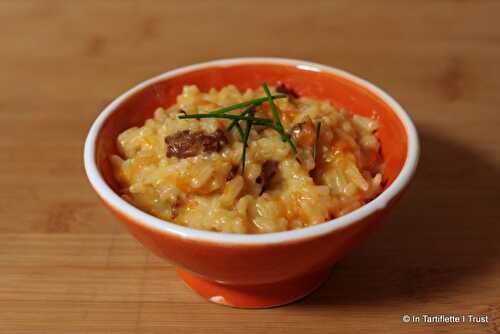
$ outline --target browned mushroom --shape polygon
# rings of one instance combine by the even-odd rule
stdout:
[[[299,146],[306,147],[312,147],[314,143],[315,139],[315,128],[313,123],[311,119],[307,118],[306,120],[293,126],[291,130],[292,137]]]
[[[224,145],[228,143],[228,141],[223,131],[219,129],[211,134],[207,134],[201,131],[193,132],[189,130],[181,131],[165,138],[166,148],[166,157],[172,157],[185,158],[194,156],[204,152],[209,152],[220,151]]]
[[[257,177],[256,182],[260,184],[262,184],[261,194],[268,190],[272,181],[273,177],[276,175],[278,167],[278,163],[274,161],[268,160],[262,165],[262,169],[261,174]]]
[[[300,97],[299,96],[296,91],[282,83],[276,87],[276,92],[277,92],[289,95],[289,97],[296,99]]]

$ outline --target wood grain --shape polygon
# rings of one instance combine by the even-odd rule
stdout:
[[[306,333],[500,333],[500,212],[497,201],[500,188],[500,93],[500,3],[496,1],[318,1],[307,4],[301,1],[149,1],[140,3],[116,1],[7,1],[0,1],[0,20],[4,29],[0,39],[0,186],[0,333]],[[259,55],[302,58],[343,68],[381,85],[404,105],[416,122],[422,141],[422,158],[414,184],[402,202],[366,242],[336,266],[329,281],[313,295],[287,307],[253,311],[232,309],[206,303],[188,290],[177,277],[173,267],[146,252],[101,205],[87,183],[81,161],[83,141],[90,124],[104,106],[135,83],[177,66],[218,58]],[[404,324],[400,318],[405,314],[488,314],[489,324]]]

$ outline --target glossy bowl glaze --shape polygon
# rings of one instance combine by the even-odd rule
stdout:
[[[413,123],[399,104],[379,88],[346,72],[331,67],[298,60],[274,58],[237,58],[204,63],[173,70],[141,83],[119,97],[103,110],[90,129],[85,145],[84,156],[85,168],[91,184],[99,196],[142,244],[156,254],[174,263],[185,283],[202,296],[214,302],[237,307],[258,308],[283,305],[307,295],[325,280],[332,265],[364,237],[370,230],[398,201],[413,175],[417,164],[419,149],[417,133]],[[167,107],[174,104],[184,85],[196,84],[202,91],[232,84],[241,90],[259,87],[264,82],[274,85],[280,82],[290,86],[302,96],[329,100],[336,106],[364,116],[374,116],[381,125],[377,132],[384,161],[384,191],[375,199],[353,212],[325,223],[297,230],[257,235],[239,235],[197,230],[166,222],[148,214],[127,203],[117,193],[118,186],[113,176],[109,155],[117,154],[116,139],[118,134],[133,126],[142,126],[146,119],[152,117],[155,109],[160,106]]]

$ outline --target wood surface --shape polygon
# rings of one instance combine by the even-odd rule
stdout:
[[[500,1],[171,1],[124,2],[120,1],[5,1],[0,1],[0,187],[0,333],[274,333],[500,333],[500,226],[499,222],[500,158]],[[278,56],[310,60],[339,67],[371,80],[392,94],[407,109],[419,129],[422,146],[421,161],[415,181],[403,201],[362,245],[336,265],[328,282],[308,298],[285,307],[265,310],[238,310],[207,303],[186,288],[178,278],[173,267],[145,251],[103,207],[91,189],[82,168],[82,147],[89,125],[108,102],[134,84],[175,67],[213,59],[239,56]],[[404,314],[488,315],[488,324],[448,324],[402,323]]]

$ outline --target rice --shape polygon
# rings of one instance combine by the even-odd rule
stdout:
[[[272,129],[254,126],[250,133],[244,172],[241,171],[242,141],[236,130],[226,131],[229,121],[218,119],[179,119],[178,115],[203,113],[265,95],[262,89],[239,91],[230,84],[218,91],[214,89],[204,93],[195,86],[185,86],[176,103],[167,109],[157,108],[152,119],[148,119],[142,127],[129,128],[117,137],[118,154],[110,157],[123,198],[139,208],[162,219],[192,228],[231,233],[263,233],[284,231],[318,224],[347,213],[363,205],[381,192],[383,164],[379,151],[379,141],[375,135],[378,125],[376,120],[352,114],[345,110],[338,110],[330,102],[304,97],[279,99],[275,100],[285,132],[292,134],[297,148],[297,153]],[[316,159],[312,155],[312,149],[316,141],[314,127],[318,122],[322,122]],[[180,156],[175,149],[185,149],[190,145],[198,145],[199,153]],[[273,118],[270,110],[266,104],[257,109],[256,117]],[[178,141],[178,147],[169,147],[171,137]],[[175,153],[168,154],[170,148]]]

